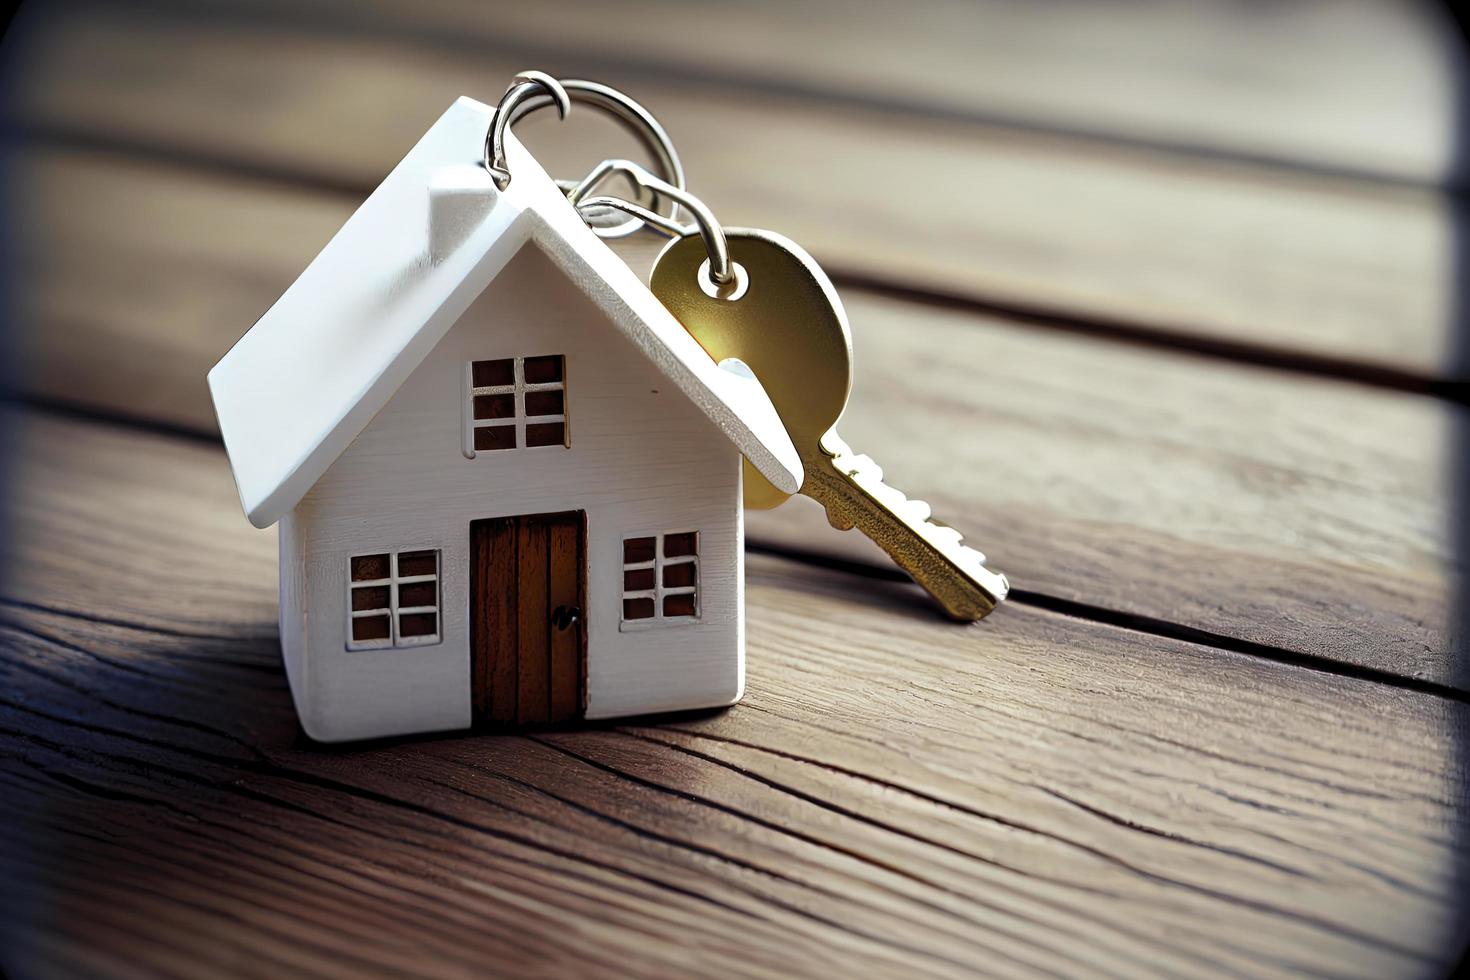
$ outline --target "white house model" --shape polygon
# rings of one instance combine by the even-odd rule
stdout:
[[[286,293],[208,374],[210,387],[244,510],[258,528],[280,522],[280,644],[303,728],[315,740],[334,741],[469,727],[533,724],[725,705],[742,697],[744,671],[741,455],[786,493],[801,484],[800,460],[763,390],[739,364],[716,365],[625,264],[586,227],[551,179],[513,137],[507,142],[511,183],[501,192],[480,164],[490,107],[465,98],[454,104],[343,227]]]

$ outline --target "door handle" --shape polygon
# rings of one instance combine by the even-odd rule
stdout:
[[[559,631],[565,631],[580,619],[582,611],[578,606],[559,605],[553,611],[551,617],[551,623]]]

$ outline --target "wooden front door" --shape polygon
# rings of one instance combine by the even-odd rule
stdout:
[[[470,584],[473,707],[476,724],[499,726],[543,724],[575,718],[582,714],[585,682],[585,515],[584,511],[480,520],[471,523]]]

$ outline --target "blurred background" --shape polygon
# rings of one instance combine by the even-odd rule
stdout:
[[[1403,2],[1018,2],[666,4],[654,3],[276,2],[265,0],[23,5],[5,40],[8,102],[27,151],[12,159],[9,214],[22,275],[28,391],[209,427],[203,372],[285,287],[340,221],[458,94],[494,102],[515,70],[530,67],[613,83],[642,100],[665,122],[685,160],[691,186],[729,223],[773,227],[806,245],[839,279],[1058,318],[1057,324],[1165,338],[1184,346],[1241,347],[1242,356],[1298,356],[1429,379],[1450,354],[1449,209],[1411,206],[1456,183],[1459,36],[1438,6]],[[578,177],[604,156],[637,154],[636,144],[586,108],[563,126],[541,113],[522,133],[558,176]]]
[[[245,521],[225,505],[194,517],[149,510],[121,473],[90,439],[116,426],[215,447],[205,372],[290,284],[357,205],[457,96],[496,101],[518,69],[612,83],[652,109],[674,138],[693,190],[729,225],[773,228],[810,249],[841,288],[856,334],[857,380],[844,436],[880,461],[895,484],[932,502],[1009,573],[1023,604],[1434,697],[1421,740],[1444,811],[1383,818],[1435,841],[1417,854],[1411,895],[1381,927],[1437,967],[1450,963],[1463,937],[1463,857],[1463,714],[1467,691],[1465,560],[1470,355],[1464,39],[1446,6],[1402,0],[933,0],[921,3],[470,2],[466,0],[153,0],[25,3],[4,37],[4,383],[9,387],[7,541],[4,590],[18,605],[83,604],[100,618],[129,612],[177,631],[224,625],[269,632],[275,601],[272,556],[250,552],[250,589],[202,589],[187,563],[160,568],[147,584],[77,574],[88,562],[125,568],[127,549],[77,530],[72,551],[34,543],[112,507],[126,526],[187,519],[195,532],[229,538]],[[751,550],[882,574],[883,557],[800,502],[748,519]],[[578,178],[606,156],[645,158],[637,142],[593,110],[578,105],[564,122],[542,112],[516,128],[556,177]],[[1341,916],[1373,931],[1367,903]]]

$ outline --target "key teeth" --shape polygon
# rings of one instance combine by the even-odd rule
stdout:
[[[909,499],[902,491],[883,482],[882,470],[868,455],[844,455],[832,457],[832,464],[841,474],[862,484],[867,491],[897,513],[902,513],[932,529],[937,540],[955,548],[958,556],[972,560],[982,567],[988,562],[983,552],[964,544],[963,534],[957,529],[945,523],[938,523],[932,519],[932,507],[920,498]],[[846,531],[855,527],[855,523],[839,514],[834,515],[831,508],[826,508],[829,523],[836,529]]]
[[[910,499],[907,503],[906,508],[910,515],[916,520],[935,526],[931,520],[932,510],[931,506],[924,501],[919,499]]]
[[[924,522],[930,527],[934,529],[934,535],[937,539],[946,540],[956,546],[963,546],[963,535],[955,529],[946,525],[938,525],[929,521]]]
[[[876,481],[881,484],[883,480],[883,470],[868,455],[845,455],[832,458],[832,464],[841,474],[850,478],[855,478],[859,476]]]

